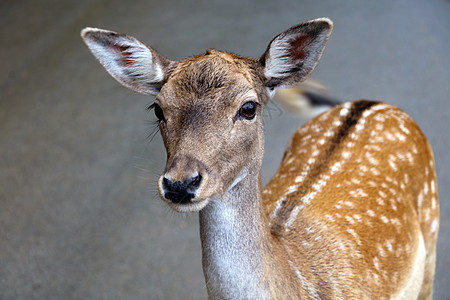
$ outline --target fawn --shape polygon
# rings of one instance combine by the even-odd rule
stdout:
[[[399,109],[385,103],[360,100],[335,107],[308,122],[294,134],[285,152],[280,168],[265,188],[261,188],[260,172],[264,148],[262,112],[277,88],[292,87],[307,78],[317,65],[331,33],[333,23],[326,17],[297,25],[276,36],[259,59],[252,59],[215,50],[180,61],[172,61],[133,37],[102,29],[86,28],[80,34],[94,55],[111,75],[121,84],[137,92],[157,96],[151,106],[157,118],[167,153],[167,165],[158,182],[161,198],[178,212],[199,212],[203,268],[208,295],[212,299],[429,299],[432,295],[439,216],[437,185],[432,150],[425,137],[413,120]]]

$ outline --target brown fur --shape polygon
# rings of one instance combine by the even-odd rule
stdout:
[[[314,284],[321,289],[328,287],[322,298],[362,298],[383,299],[395,295],[408,279],[408,273],[414,263],[413,256],[417,247],[417,236],[423,236],[427,253],[426,271],[420,299],[430,299],[434,265],[437,230],[431,231],[431,222],[438,220],[437,189],[430,186],[436,184],[433,156],[429,145],[419,128],[407,115],[398,109],[382,103],[372,103],[384,107],[365,119],[365,128],[352,139],[351,134],[356,132],[355,125],[348,129],[346,137],[326,136],[326,131],[334,127],[332,123],[338,120],[343,124],[332,130],[336,133],[345,128],[349,118],[353,118],[351,112],[367,102],[352,103],[349,116],[345,118],[339,115],[342,106],[337,107],[310,121],[297,132],[292,139],[279,170],[263,191],[264,204],[270,219],[272,234],[288,241],[293,253],[303,255],[291,257],[302,270],[308,270],[312,273],[307,278],[316,278]],[[313,185],[329,173],[335,162],[342,163],[341,169],[332,174],[326,184],[304,208],[291,226],[286,226],[287,219],[294,206],[302,205],[301,197],[314,192]],[[308,171],[303,182],[298,189],[287,197],[281,209],[273,216],[277,201],[285,196],[286,188],[295,184],[295,178],[307,169],[307,161],[318,148],[320,153]],[[387,133],[398,134],[400,124],[410,131],[401,143],[397,138],[389,141]],[[398,160],[396,170],[391,169],[387,160],[389,154],[394,154]],[[425,184],[429,184],[428,192],[423,198],[420,209],[417,200]],[[344,151],[348,151],[351,155],[346,161],[341,158]],[[371,165],[367,158],[367,153],[379,164]],[[379,144],[374,137],[383,137],[385,141]],[[373,273],[378,278],[377,285],[373,279]],[[409,181],[405,183],[405,174],[409,175]],[[375,116],[381,116],[384,121],[377,120]],[[305,231],[311,225],[313,232]],[[417,150],[417,154],[411,148],[412,144]],[[302,247],[304,241],[311,245]],[[382,126],[380,130],[375,129],[378,124]],[[323,138],[325,147],[319,144]],[[378,268],[373,265],[375,257]]]

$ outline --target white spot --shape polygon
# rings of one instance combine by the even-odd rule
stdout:
[[[331,215],[327,214],[325,215],[326,219],[330,222],[333,222],[334,224],[335,220]]]
[[[307,163],[311,165],[312,164],[316,161],[315,160],[314,158],[309,158],[307,162]]]
[[[391,206],[394,211],[397,211],[397,206],[393,201],[391,198]]]
[[[375,215],[374,211],[369,209],[368,211],[367,209],[367,213],[370,217],[374,217]]]
[[[344,201],[343,204],[351,208],[355,207],[354,206],[353,202],[349,201]]]
[[[411,134],[410,133],[410,131],[405,127],[403,123],[400,123],[399,126],[400,130],[403,132],[407,135]]]
[[[288,165],[292,163],[293,161],[294,163],[295,157],[293,157],[289,159],[286,163]]]
[[[301,154],[306,154],[308,152],[307,149],[303,148],[301,149],[300,149],[298,153]]]
[[[375,151],[380,152],[382,151],[381,147],[379,145],[375,144],[374,145],[370,145],[370,148]]]
[[[388,251],[391,252],[393,251],[393,247],[392,242],[391,240],[386,240],[385,245]]]
[[[355,222],[352,217],[348,216],[345,217],[345,218],[347,221],[348,222],[351,224],[354,224]]]
[[[409,176],[406,172],[404,175],[404,180],[405,184],[408,184],[409,180]]]
[[[431,199],[432,209],[435,209],[437,205],[437,201],[436,197],[433,196]]]
[[[304,180],[304,176],[300,175],[296,177],[294,181],[296,182],[294,183],[299,183],[303,181]]]
[[[401,189],[404,191],[406,189],[406,185],[402,182],[400,184]]]
[[[392,160],[388,160],[388,162],[391,168],[395,171],[397,171],[398,170],[396,165]]]
[[[362,115],[364,117],[362,118],[367,118],[369,116],[373,113],[373,110],[371,109],[367,109],[369,110],[365,110]]]
[[[357,185],[360,184],[361,181],[360,180],[356,178],[352,178],[351,181],[353,183]]]
[[[407,159],[410,164],[413,164],[414,163],[414,159],[411,153],[409,152],[407,152],[406,155]]]
[[[360,188],[357,189],[353,191],[350,191],[349,194],[353,197],[366,197],[369,195]]]
[[[345,159],[347,159],[351,157],[351,153],[347,151],[345,151],[342,153],[342,157]]]
[[[377,248],[381,257],[385,257],[385,251],[381,244],[379,244],[378,243]]]
[[[377,268],[378,272],[380,270],[379,261],[378,257],[374,257],[373,262],[376,270]]]
[[[401,225],[400,220],[397,218],[392,218],[391,221],[392,224],[397,226],[400,227]]]
[[[330,137],[334,135],[336,133],[332,130],[330,130],[326,132],[325,133],[324,135],[328,137]]]
[[[371,180],[367,182],[368,185],[372,187],[377,187],[377,183]]]
[[[332,123],[333,125],[333,126],[337,127],[343,124],[342,123],[340,120],[336,120]]]
[[[355,230],[354,230],[350,228],[346,230],[348,231],[347,232],[352,235],[354,239],[358,245],[362,245],[362,244],[361,240],[360,240],[358,235]]]
[[[385,131],[385,135],[387,139],[391,141],[395,141],[395,137],[391,132],[387,131],[386,133]]]
[[[346,116],[349,112],[349,110],[348,109],[344,107],[344,109],[343,107],[340,111],[340,116]]]
[[[313,184],[312,187],[314,190],[319,191],[323,188],[322,187],[326,185],[326,181],[322,180],[317,181],[319,182]]]
[[[405,161],[405,154],[399,151],[397,151],[396,154],[397,158],[403,161],[404,159]]]
[[[365,155],[365,156],[368,160],[368,162],[372,165],[378,165],[378,160],[374,158],[370,152],[366,152]]]
[[[384,115],[379,114],[375,115],[374,119],[382,123],[385,122],[385,117],[383,116]]]
[[[439,221],[435,220],[431,223],[431,232],[433,233],[437,231],[438,227],[438,222]]]
[[[340,170],[341,166],[341,163],[340,162],[336,162],[336,164],[335,162],[331,168],[331,172],[334,173]]]
[[[395,135],[399,141],[404,142],[406,139],[406,137],[402,134],[398,132],[395,134]]]
[[[311,201],[317,194],[317,192],[312,192],[308,194],[301,198],[301,200],[304,202],[302,203],[308,204],[310,203],[310,199]]]
[[[370,169],[370,172],[374,175],[376,176],[380,175],[380,171],[374,167]]]
[[[389,221],[387,217],[383,215],[381,217],[380,215],[380,219],[385,223],[388,223]]]

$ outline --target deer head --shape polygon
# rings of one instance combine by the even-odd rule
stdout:
[[[167,162],[165,170],[158,183],[161,197],[176,211],[198,211],[207,205],[209,200],[216,195],[227,193],[246,176],[258,176],[261,166],[264,149],[264,140],[262,122],[262,111],[277,88],[294,86],[309,76],[316,66],[324,50],[332,29],[332,22],[328,19],[322,18],[297,25],[278,35],[271,41],[263,55],[258,59],[252,59],[214,50],[178,62],[170,60],[142,42],[133,37],[106,30],[87,28],[82,31],[82,37],[94,55],[111,75],[121,84],[137,92],[157,96],[151,106],[159,122],[159,127],[167,152]]]

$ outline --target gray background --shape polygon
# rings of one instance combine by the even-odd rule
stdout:
[[[43,1],[1,0],[0,5],[0,272],[0,299],[202,299],[206,295],[201,267],[201,254],[196,215],[180,215],[170,211],[158,197],[155,182],[164,166],[165,153],[158,135],[151,141],[154,125],[153,115],[144,109],[153,100],[130,92],[111,79],[90,54],[78,35],[83,26],[94,26],[129,33],[145,41],[172,59],[182,59],[213,47],[253,57],[259,57],[273,36],[293,25],[312,18],[328,16],[336,23],[324,57],[312,77],[327,85],[334,95],[343,100],[363,98],[384,100],[402,108],[414,118],[429,138],[435,152],[441,205],[441,224],[435,285],[435,299],[450,299],[449,222],[450,206],[447,200],[450,193],[449,130],[449,94],[450,4],[449,0],[397,1],[180,1],[121,1],[91,0],[67,1],[53,0]],[[304,121],[292,117],[273,103],[266,115],[266,155],[263,168],[263,181],[267,182],[277,168],[285,145],[290,136]]]

